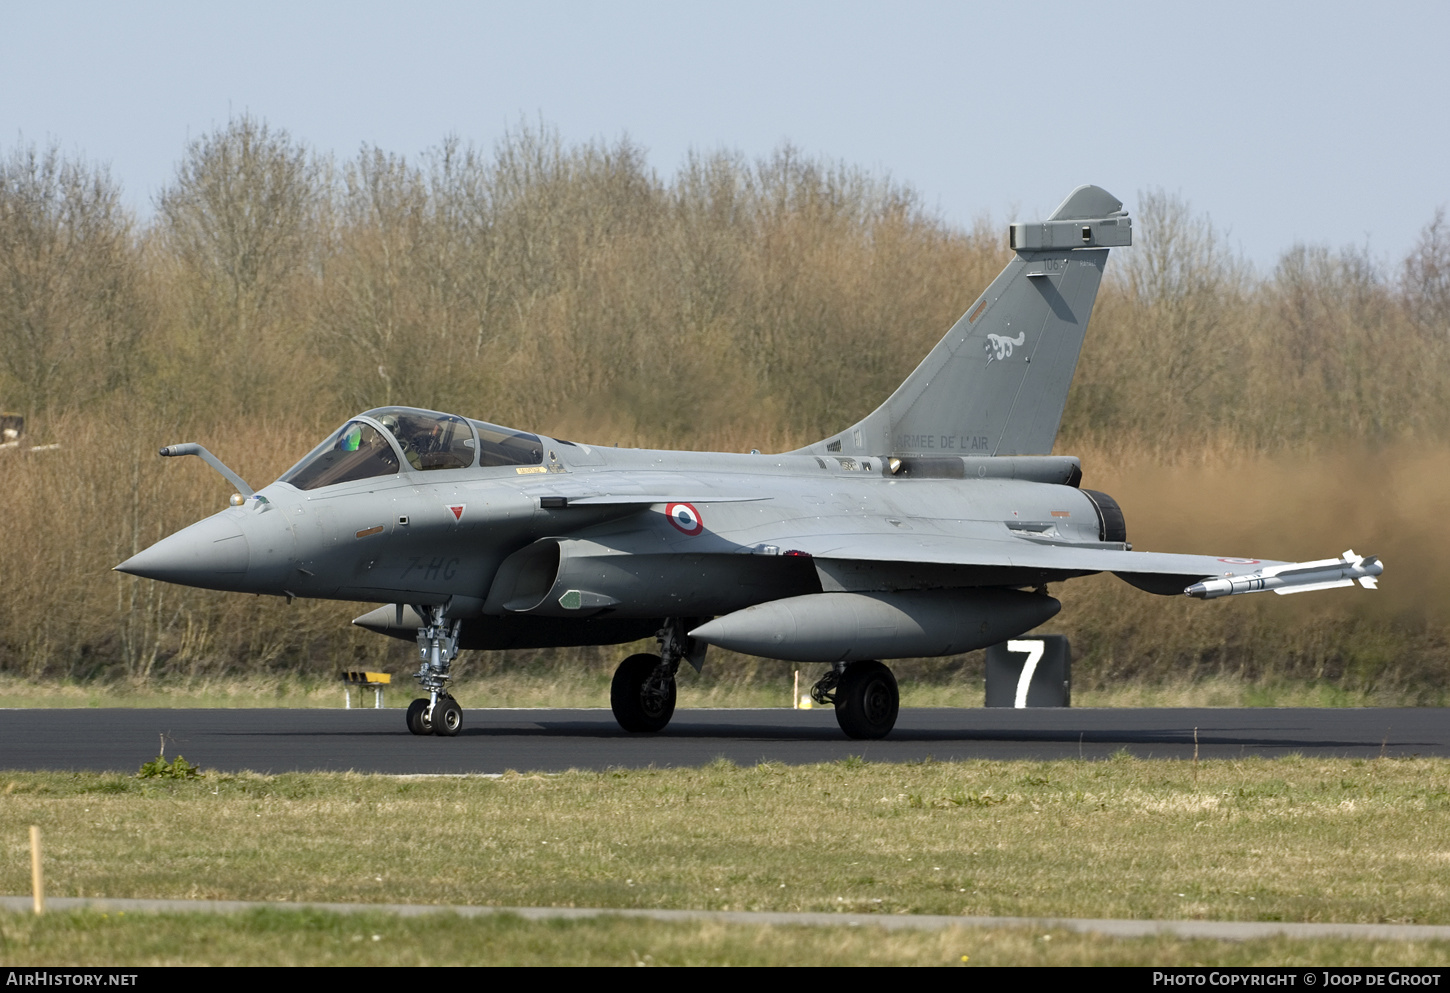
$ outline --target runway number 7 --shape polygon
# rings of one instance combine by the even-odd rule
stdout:
[[[1014,706],[1018,709],[1026,708],[1028,691],[1037,665],[1045,652],[1045,642],[1041,640],[1014,640],[1007,643],[1007,650],[1014,653],[1025,653],[1028,657],[1022,668],[1017,685]]]

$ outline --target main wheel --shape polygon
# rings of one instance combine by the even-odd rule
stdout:
[[[835,694],[835,707],[838,724],[846,735],[854,739],[879,739],[885,737],[893,728],[899,712],[899,693],[897,683],[890,669],[878,661],[862,661],[849,664],[840,678]]]
[[[452,696],[438,698],[438,703],[434,706],[431,718],[431,722],[433,733],[439,736],[456,736],[461,728],[462,718],[462,710]]]
[[[676,682],[671,674],[660,675],[661,661],[659,656],[643,653],[627,657],[617,669],[611,685],[611,708],[621,728],[630,732],[656,732],[662,730],[672,717],[676,701]]]
[[[411,702],[407,710],[406,723],[410,732],[416,735],[427,735],[432,733],[432,726],[428,716],[428,708],[431,701],[427,698],[418,698]]]

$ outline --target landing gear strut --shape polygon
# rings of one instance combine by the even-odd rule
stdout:
[[[890,669],[878,661],[859,661],[852,663],[837,663],[812,687],[811,696],[817,703],[834,705],[839,726],[847,736],[856,739],[881,739],[893,729],[899,710],[899,693],[897,683]]]
[[[676,702],[676,674],[683,659],[694,656],[699,647],[684,634],[692,625],[685,619],[670,617],[656,635],[660,645],[660,655],[641,653],[626,658],[617,669],[611,685],[611,709],[621,728],[630,732],[656,732],[662,730],[672,718]]]
[[[461,708],[445,688],[451,663],[458,653],[458,638],[461,621],[455,620],[450,627],[444,617],[445,608],[441,606],[426,607],[427,624],[419,628],[417,639],[422,661],[415,677],[429,696],[416,699],[409,706],[406,719],[408,728],[415,735],[457,736],[463,719]]]

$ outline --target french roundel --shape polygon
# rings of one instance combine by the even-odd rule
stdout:
[[[671,524],[682,533],[689,536],[699,535],[703,529],[703,523],[700,513],[693,505],[686,503],[671,503],[666,505],[666,514]]]

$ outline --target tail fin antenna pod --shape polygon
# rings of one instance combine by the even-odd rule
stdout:
[[[1109,249],[1131,244],[1131,222],[1120,201],[1097,186],[1085,185],[1074,190],[1045,222],[1011,224],[1008,241],[1016,256],[898,389],[876,410],[847,430],[802,449],[801,453],[887,456],[1048,454],[1052,450]]]

